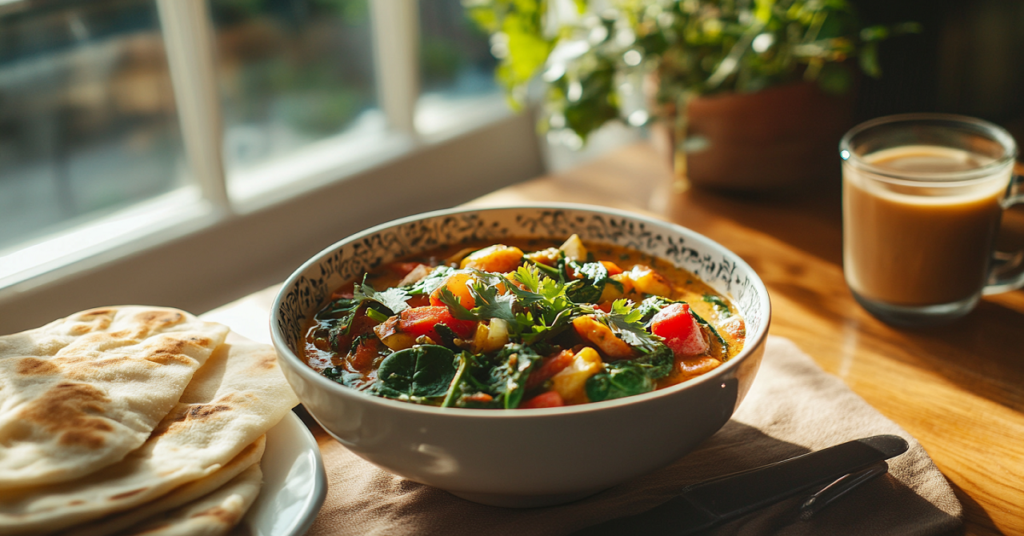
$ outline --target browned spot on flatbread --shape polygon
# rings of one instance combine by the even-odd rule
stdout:
[[[144,487],[141,488],[118,494],[110,497],[110,500],[115,501],[131,497],[140,493],[147,491],[150,488]]]
[[[277,355],[272,353],[268,353],[262,356],[256,365],[256,368],[264,369],[268,370],[272,370],[277,367]]]
[[[26,357],[19,360],[16,367],[17,374],[29,376],[46,375],[56,374],[60,371],[59,367],[48,361],[39,359],[32,357]]]
[[[232,407],[225,405],[217,405],[210,404],[206,405],[195,405],[189,408],[185,417],[188,420],[201,420],[209,418],[211,415],[232,409]]]
[[[176,364],[189,366],[194,363],[193,359],[183,354],[184,349],[190,344],[185,340],[169,337],[161,338],[161,339],[148,349],[149,354],[144,357],[145,360],[162,365]]]
[[[113,432],[113,427],[105,420],[90,414],[104,412],[110,400],[103,391],[91,385],[80,383],[62,382],[50,389],[39,398],[29,403],[19,416],[24,420],[40,426],[52,434],[60,434],[59,444],[96,449],[102,447],[105,441],[105,432]]]
[[[104,330],[110,325],[117,311],[112,309],[103,308],[86,311],[75,315],[69,318],[75,323],[69,328],[69,332],[74,335],[83,335],[92,331]]]
[[[85,504],[85,501],[81,500],[74,500],[70,502],[69,501],[68,506],[77,506],[83,504]]]
[[[139,314],[135,317],[142,325],[151,330],[158,329],[174,325],[180,323],[185,320],[185,316],[179,312],[175,311],[148,311]]]

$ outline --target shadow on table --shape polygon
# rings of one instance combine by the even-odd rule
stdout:
[[[955,534],[961,531],[960,522],[930,503],[887,473],[860,486],[807,521],[799,520],[798,513],[800,504],[814,491],[806,492],[715,528],[691,534],[735,535],[784,534]],[[756,429],[732,420],[720,432],[699,449],[665,470],[689,473],[690,468],[714,467],[719,470],[712,476],[703,475],[699,478],[678,478],[682,486],[762,465],[808,452],[805,448],[766,436]],[[573,533],[577,536],[598,536],[628,534],[660,535],[679,534],[687,530],[687,524],[698,520],[686,518],[683,513],[693,507],[679,499],[672,499],[641,514],[618,519]],[[613,494],[620,488],[614,488],[604,493]]]

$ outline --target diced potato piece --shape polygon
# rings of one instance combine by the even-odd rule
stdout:
[[[575,330],[580,337],[598,347],[604,354],[613,359],[625,359],[633,356],[633,350],[627,343],[616,337],[609,327],[589,315],[575,318],[572,323]]]
[[[587,250],[580,239],[577,234],[572,234],[559,248],[565,255],[566,259],[577,262],[585,262],[587,258],[588,254]]]
[[[396,285],[400,287],[410,285],[418,282],[431,273],[435,269],[425,264],[419,264],[418,266],[405,275],[401,281]]]
[[[395,351],[411,348],[415,343],[415,337],[411,335],[398,330],[399,317],[393,316],[386,321],[374,327],[373,330],[380,340],[389,348]]]
[[[609,276],[612,280],[616,281],[622,285],[622,291],[615,284],[606,284],[597,303],[602,303],[616,300],[633,291],[633,282],[628,273],[621,273]]]
[[[509,272],[517,269],[522,261],[523,253],[520,248],[497,244],[477,251],[464,258],[461,263],[461,268],[466,269],[475,269],[490,272]]]
[[[526,254],[524,257],[532,262],[542,264],[549,266],[556,266],[559,256],[559,249],[553,247]]]
[[[630,272],[630,277],[633,281],[635,290],[640,293],[665,297],[671,296],[672,288],[668,280],[651,268],[644,265],[636,265]]]
[[[478,323],[472,343],[472,353],[484,353],[494,351],[504,346],[509,340],[507,323],[503,320],[496,318],[489,320],[489,325],[482,322]]]
[[[603,363],[598,353],[590,347],[585,347],[575,354],[571,364],[551,378],[552,390],[558,392],[567,404],[580,404],[588,401],[585,390],[585,384],[588,378],[599,372],[603,369]]]

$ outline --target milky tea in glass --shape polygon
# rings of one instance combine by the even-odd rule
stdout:
[[[970,312],[985,291],[1004,291],[1024,284],[1020,277],[1007,281],[992,275],[993,248],[1004,206],[1021,199],[1006,199],[1017,149],[1012,138],[1001,128],[977,119],[939,114],[914,114],[876,119],[853,128],[842,140],[839,151],[843,161],[844,277],[857,300],[870,312],[885,321],[899,325],[927,325],[947,322]]]

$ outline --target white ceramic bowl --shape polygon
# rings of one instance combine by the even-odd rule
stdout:
[[[380,225],[344,239],[313,257],[288,278],[275,302],[270,326],[285,375],[305,407],[326,431],[354,453],[390,473],[443,489],[469,500],[497,506],[529,507],[556,504],[584,497],[666,465],[690,451],[725,425],[748,391],[762,358],[770,317],[770,303],[765,285],[744,261],[724,247],[684,227],[634,214],[600,207],[565,204],[542,204],[503,208],[446,210],[415,216]],[[299,356],[305,320],[325,304],[333,289],[379,265],[446,244],[500,240],[505,237],[567,237],[575,232],[586,241],[610,243],[639,250],[684,267],[733,300],[746,321],[747,335],[744,351],[714,371],[681,384],[642,395],[572,407],[525,410],[494,410],[426,407],[367,395],[329,380],[304,364]]]

